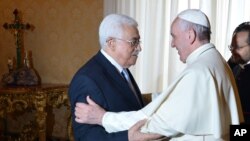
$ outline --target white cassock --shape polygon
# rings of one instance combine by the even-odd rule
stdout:
[[[102,123],[105,129],[109,132],[115,132],[125,130],[127,130],[139,120],[147,118],[148,120],[146,124],[142,127],[142,132],[158,133],[171,138],[171,140],[188,140],[192,141],[201,140],[228,140],[229,136],[229,129],[231,124],[240,124],[243,120],[242,112],[239,98],[234,78],[231,71],[226,62],[215,48],[213,44],[209,43],[200,47],[187,57],[187,66],[177,79],[159,96],[144,108],[138,111],[114,113],[112,112],[108,112],[104,115]]]

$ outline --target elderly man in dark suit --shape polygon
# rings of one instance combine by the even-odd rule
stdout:
[[[107,110],[116,112],[125,111],[138,110],[144,107],[140,91],[135,81],[128,68],[136,63],[138,55],[141,50],[139,32],[137,28],[138,25],[136,21],[128,16],[116,14],[111,14],[104,18],[99,28],[99,39],[101,50],[82,67],[78,71],[72,79],[69,90],[69,94],[71,106],[74,137],[78,141],[125,141],[129,140],[129,136],[128,131],[123,131],[115,133],[107,133],[102,126],[86,124],[81,124],[76,122],[77,118],[74,113],[74,110],[77,102],[86,102],[86,98],[88,95]]]

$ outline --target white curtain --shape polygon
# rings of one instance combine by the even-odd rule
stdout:
[[[138,23],[142,42],[142,50],[137,61],[136,65],[130,68],[143,94],[144,93],[156,93],[160,92],[169,85],[182,70],[186,66],[180,60],[176,50],[170,47],[170,41],[171,43],[170,29],[171,23],[178,13],[186,9],[194,8],[195,9],[200,9],[205,13],[206,13],[211,23],[212,32],[211,41],[227,61],[231,54],[227,47],[230,43],[233,30],[242,22],[250,20],[250,0],[104,0],[104,14],[106,15],[110,13],[119,13],[128,15],[136,19]]]

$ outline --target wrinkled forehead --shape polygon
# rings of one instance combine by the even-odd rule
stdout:
[[[241,31],[236,33],[235,33],[232,38],[231,42],[232,43],[230,44],[235,46],[236,45],[241,45],[239,46],[243,45],[248,44],[248,42],[249,32],[245,31]]]
[[[247,31],[242,31],[237,33],[236,33],[233,38],[235,38],[237,41],[242,42],[247,42],[248,36],[249,36],[249,32]]]
[[[183,19],[181,19],[177,17],[172,23],[171,26],[171,30],[170,28],[171,32],[171,33],[177,30],[181,30],[179,29],[182,28],[182,26],[180,24],[182,20]]]
[[[175,18],[171,24],[171,29],[176,27],[179,20],[180,20],[177,16],[177,18]]]
[[[123,34],[121,35],[126,36],[133,38],[140,38],[139,31],[137,27],[135,26],[126,25],[122,27],[123,31]]]

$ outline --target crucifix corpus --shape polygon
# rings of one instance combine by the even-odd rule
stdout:
[[[23,46],[23,40],[22,36],[23,30],[27,30],[31,28],[31,25],[29,23],[23,24],[19,16],[19,13],[17,9],[15,9],[13,13],[14,14],[14,18],[15,18],[13,23],[7,24],[9,23],[5,23],[3,26],[5,29],[10,30],[14,33],[15,38],[16,52],[16,64],[17,69],[21,67],[21,63],[22,57],[21,47]]]

